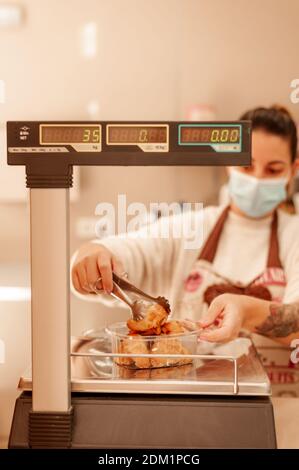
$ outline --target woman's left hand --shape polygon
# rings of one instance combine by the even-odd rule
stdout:
[[[212,302],[207,312],[198,323],[204,330],[200,335],[200,339],[212,342],[226,342],[235,339],[238,335],[244,323],[249,301],[251,300],[248,296],[232,294],[222,294],[215,298]],[[214,324],[214,328],[210,328],[213,326]]]
[[[227,342],[237,338],[242,328],[254,333],[257,333],[271,338],[286,346],[290,346],[292,339],[298,339],[299,331],[298,327],[299,323],[298,317],[299,303],[286,304],[272,303],[269,301],[244,295],[230,294],[226,293],[218,296],[212,302],[207,312],[200,321],[196,322],[197,327],[201,327],[202,331],[199,334],[200,339],[212,342]]]

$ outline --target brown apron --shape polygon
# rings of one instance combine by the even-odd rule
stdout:
[[[209,305],[215,297],[223,293],[231,293],[247,295],[267,300],[282,302],[286,285],[286,281],[282,264],[279,255],[279,247],[277,231],[278,223],[277,211],[274,213],[270,231],[268,255],[265,270],[247,284],[234,282],[215,271],[213,265],[220,237],[230,209],[228,206],[221,214],[204,245],[201,252],[184,284],[184,292],[179,307],[180,315],[195,320],[199,320],[203,313],[207,311]],[[276,396],[288,395],[299,396],[299,368],[294,366],[290,361],[290,350],[269,339],[260,335],[252,334],[253,338],[272,383],[273,392]]]

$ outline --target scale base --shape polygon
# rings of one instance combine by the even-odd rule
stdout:
[[[120,448],[188,448],[206,449],[221,448],[257,448],[276,449],[276,439],[272,403],[268,397],[236,397],[168,395],[80,394],[72,393],[72,404],[74,415],[71,448],[103,448],[107,449]],[[8,448],[29,448],[29,419],[32,406],[31,392],[23,392],[16,402]]]

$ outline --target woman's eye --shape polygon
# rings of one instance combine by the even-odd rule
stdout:
[[[276,169],[270,168],[266,171],[270,174],[273,175],[277,175],[281,173],[282,173],[283,169]]]

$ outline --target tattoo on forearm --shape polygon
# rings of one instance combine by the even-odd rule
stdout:
[[[263,323],[256,328],[256,332],[262,335],[272,337],[286,337],[291,334],[299,331],[299,302],[291,304],[270,304],[270,314]]]

